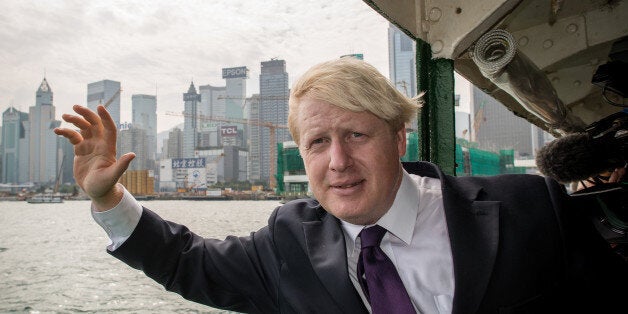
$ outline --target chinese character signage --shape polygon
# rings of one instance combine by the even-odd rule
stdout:
[[[172,169],[193,168],[205,168],[205,158],[174,158],[176,159],[172,159]]]

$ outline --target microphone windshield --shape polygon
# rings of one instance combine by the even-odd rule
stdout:
[[[592,139],[588,133],[576,133],[564,136],[547,144],[538,151],[536,159],[536,163],[540,172],[562,183],[583,180],[624,165],[624,162],[616,144],[612,140],[600,139]]]

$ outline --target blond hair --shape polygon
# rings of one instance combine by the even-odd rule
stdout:
[[[289,99],[289,106],[288,125],[292,136],[296,143],[299,144],[299,132],[297,123],[300,101],[304,97],[326,102],[344,109],[356,112],[368,111],[386,122],[395,131],[401,128],[415,116],[420,105],[420,96],[412,99],[399,92],[390,82],[371,65],[361,60],[351,57],[346,57],[315,65],[303,74],[294,84]]]

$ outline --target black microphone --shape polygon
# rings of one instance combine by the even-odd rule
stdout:
[[[540,172],[562,183],[565,183],[582,180],[599,175],[601,173],[614,170],[616,168],[624,166],[626,162],[623,155],[622,146],[614,137],[607,137],[594,138],[588,133],[577,133],[564,136],[553,141],[547,144],[538,151],[536,158],[536,163]]]

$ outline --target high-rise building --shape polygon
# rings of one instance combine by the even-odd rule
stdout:
[[[250,182],[257,182],[261,181],[260,163],[261,147],[260,136],[261,138],[261,126],[253,124],[249,124],[247,131],[248,147],[249,151],[248,166],[247,165],[248,173],[247,175]],[[253,94],[252,97],[246,99],[245,109],[245,115],[249,121],[256,122],[260,122],[259,114],[260,98],[260,94]]]
[[[132,128],[140,128],[145,130],[147,146],[147,160],[156,160],[157,138],[157,103],[156,96],[152,95],[137,94],[132,96]]]
[[[57,137],[52,130],[56,126],[60,125],[60,121],[55,120],[55,109],[53,105],[53,93],[45,77],[36,92],[36,105],[29,108],[29,126],[27,131],[29,134],[29,177],[31,182],[38,183],[47,183],[54,182],[56,178],[58,164]]]
[[[532,159],[535,155],[535,149],[539,137],[543,143],[540,143],[541,147],[548,138],[542,135],[544,132],[534,125],[522,118],[517,116],[496,100],[479,89],[475,86],[471,86],[471,104],[474,116],[471,122],[473,132],[471,138],[478,143],[478,148],[497,152],[502,149],[514,149],[516,158],[521,159]]]
[[[198,132],[197,146],[204,148],[219,146],[220,137],[219,133],[220,129],[224,122],[208,119],[211,118],[226,119],[226,86],[218,86],[204,85],[199,87],[200,101],[200,105],[198,110],[200,119],[199,123]]]
[[[60,183],[65,183],[74,184],[75,180],[73,170],[74,150],[74,146],[64,137],[59,136],[57,139],[58,140],[57,145],[59,147],[61,164],[59,167],[61,172],[60,177]]]
[[[248,69],[245,67],[238,67],[234,68],[222,68],[222,78],[226,80],[225,91],[225,117],[232,119],[243,119],[243,108],[246,97],[246,81],[248,78]]]
[[[389,66],[389,72],[390,80],[399,91],[409,97],[413,97],[417,95],[416,86],[416,81],[415,42],[408,36],[391,23],[388,29]]]
[[[2,140],[1,144],[2,160],[2,164],[1,183],[25,183],[28,179],[28,171],[29,167],[28,160],[28,140],[26,136],[26,130],[24,126],[28,121],[28,114],[24,112],[19,111],[13,107],[9,107],[2,115]]]
[[[192,81],[189,88],[188,92],[183,94],[184,106],[184,110],[183,147],[183,158],[190,158],[195,156],[194,153],[198,143],[199,121],[199,107],[201,99],[201,95],[197,93],[195,86]]]
[[[163,159],[182,158],[183,144],[183,132],[178,128],[173,128],[169,133],[168,140],[167,138],[167,143],[164,147]]]
[[[198,107],[199,116],[203,117],[226,118],[226,86],[221,86],[203,85],[199,86],[200,102],[199,109]],[[212,122],[209,120],[203,120],[203,122]]]
[[[128,152],[133,151],[136,156],[133,161],[129,166],[128,170],[148,170],[152,169],[152,164],[148,157],[148,144],[146,130],[141,128],[136,128],[133,126],[127,129],[119,131],[119,134],[117,144],[117,150],[119,155]]]
[[[247,151],[241,147],[233,146],[226,146],[223,148],[224,154],[223,158],[224,176],[224,182],[246,181],[247,171]]]
[[[121,87],[120,82],[109,80],[100,81],[88,84],[87,91],[87,108],[94,110],[100,104],[104,105],[108,102],[107,110],[110,114],[116,125],[116,126],[120,127],[121,123],[120,110],[120,99]]]
[[[244,117],[244,107],[246,104],[246,81],[248,78],[248,69],[243,66],[242,67],[228,68],[222,68],[222,78],[226,80],[225,91],[225,117],[228,119],[242,120]],[[247,143],[246,132],[247,125],[240,123],[230,123],[226,126],[235,126],[237,129],[236,143],[234,145],[245,148]]]
[[[260,85],[260,98],[259,117],[261,122],[269,123],[277,125],[287,125],[288,108],[289,88],[288,74],[286,71],[286,65],[285,60],[272,59],[269,61],[261,62]],[[270,155],[271,150],[270,145],[270,130],[266,127],[262,127],[260,141],[261,145],[260,164],[261,181],[269,182],[271,177],[275,175],[270,173],[271,163],[273,159]],[[292,140],[288,130],[283,128],[277,128],[275,134],[275,143],[279,143]]]
[[[234,68],[222,68],[222,76],[226,81],[226,86],[215,86],[207,85],[199,86],[199,92],[201,96],[201,103],[199,107],[199,114],[200,118],[198,146],[205,148],[224,146],[233,146],[246,147],[245,132],[245,124],[235,121],[240,121],[244,119],[243,109],[246,96],[246,80],[248,77],[248,69],[245,67],[238,67]],[[229,131],[236,130],[236,134],[229,133],[227,137],[223,137],[225,130]]]
[[[416,47],[414,40],[408,36],[391,23],[388,29],[389,66],[389,78],[391,82],[397,90],[409,97],[415,97],[417,94],[416,67],[415,55]],[[417,118],[413,119],[408,127],[413,130],[417,130],[418,126]]]

